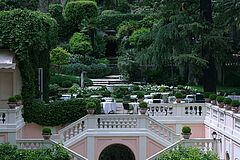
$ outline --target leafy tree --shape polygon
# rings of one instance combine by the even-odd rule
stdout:
[[[58,47],[54,49],[50,52],[50,57],[51,63],[55,64],[60,65],[68,64],[70,56],[70,52],[69,54],[67,51],[60,47]]]

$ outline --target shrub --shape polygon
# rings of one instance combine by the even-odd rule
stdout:
[[[105,29],[113,29],[115,30],[119,25],[120,24],[124,21],[128,21],[130,20],[137,21],[143,19],[143,17],[146,15],[136,14],[115,14],[111,15],[102,15],[98,16],[98,22],[97,22],[99,27],[101,27]]]
[[[12,96],[8,98],[8,102],[12,103],[17,102],[17,100],[15,96]]]
[[[0,4],[1,2],[3,6],[1,7],[3,7],[2,10],[11,10],[19,8],[20,9],[24,9],[37,10],[37,8],[38,10],[39,0],[13,0],[15,1],[11,0],[2,0],[4,1],[0,1]]]
[[[231,105],[233,107],[239,107],[239,101],[237,100],[232,100]]]
[[[93,49],[92,48],[90,40],[88,36],[87,36],[83,33],[76,32],[71,38],[69,42],[71,52],[75,54],[79,54],[84,55],[90,52],[92,52]]]
[[[132,46],[141,45],[140,43],[139,45],[139,42],[140,38],[144,36],[145,35],[150,33],[150,29],[145,28],[141,28],[136,30],[135,30],[129,38],[130,45]]]
[[[137,94],[137,98],[140,99],[144,98],[144,92],[142,91],[138,91]]]
[[[67,22],[71,25],[69,26],[71,26],[76,29],[81,22],[84,18],[92,18],[97,16],[98,14],[98,9],[96,3],[91,1],[74,1],[66,4],[65,10],[65,14]]]
[[[17,95],[15,95],[16,100],[18,101],[22,100],[22,96],[19,94]]]
[[[111,10],[106,10],[102,11],[101,15],[109,15],[120,14],[120,12],[119,11]]]
[[[216,94],[210,94],[209,97],[209,99],[214,100],[216,100],[217,96]]]
[[[68,64],[70,56],[70,53],[69,53],[64,49],[60,47],[58,47],[54,49],[50,52],[50,57],[51,63],[55,64],[60,65]]]
[[[42,130],[42,134],[45,135],[52,135],[51,129],[49,128],[43,128]]]
[[[75,76],[68,75],[58,74],[54,74],[50,76],[50,84],[59,84],[57,85],[62,86],[62,82],[68,80],[72,82],[73,83],[78,83],[76,84],[80,83],[80,78]],[[84,83],[87,87],[88,86],[92,85],[92,81],[88,78],[85,77],[84,79]]]
[[[129,37],[138,27],[137,21],[129,20],[131,21],[124,21],[120,24],[119,25],[117,28],[117,37],[120,38],[124,38],[122,37],[127,36]]]
[[[191,128],[188,126],[183,126],[182,129],[182,133],[191,133]]]
[[[176,91],[175,96],[177,99],[182,99],[183,97],[182,93],[181,92],[177,92]]]
[[[137,85],[134,85],[132,89],[134,91],[139,91],[140,89],[141,88]]]
[[[146,109],[148,105],[147,104],[146,102],[140,102],[139,107],[143,109]]]
[[[224,104],[229,105],[231,104],[232,100],[231,98],[224,98]]]
[[[204,92],[204,98],[209,98],[209,95],[210,97],[211,92]]]
[[[49,96],[57,96],[58,90],[60,87],[58,84],[49,84]]]
[[[96,108],[96,104],[93,102],[88,102],[86,106],[87,109],[95,109]]]
[[[222,96],[217,96],[216,100],[217,100],[218,103],[222,103],[224,101],[224,97]]]
[[[68,93],[73,94],[78,94],[79,90],[80,90],[80,86],[78,84],[74,84],[68,89]]]
[[[113,88],[113,92],[112,93],[115,98],[123,98],[125,94],[126,95],[129,94],[129,91],[127,87],[115,87],[117,88]]]
[[[62,82],[62,86],[63,88],[67,88],[71,87],[73,83],[71,82],[73,81],[67,80],[66,80]]]
[[[122,12],[123,13],[127,13],[131,11],[131,9],[130,5],[127,0],[122,0],[118,2],[120,3],[119,4],[117,8],[115,9],[118,11]]]

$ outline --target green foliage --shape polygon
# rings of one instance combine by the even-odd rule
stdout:
[[[224,104],[229,105],[231,104],[232,100],[231,98],[224,98]]]
[[[90,51],[91,53],[93,49],[92,48],[91,43],[89,37],[88,37],[83,33],[77,33],[79,32],[75,33],[74,34],[71,38],[69,43],[71,52],[73,52],[75,54],[80,54],[82,55],[89,54]]]
[[[143,44],[138,44],[143,42],[141,42],[139,41],[142,35],[143,37],[145,34],[149,34],[150,33],[150,29],[145,28],[141,28],[136,30],[131,34],[130,38],[129,36],[129,41],[131,46],[144,45],[146,46],[147,45],[143,43]]]
[[[113,92],[112,93],[115,98],[123,98],[124,96],[129,94],[129,91],[127,87],[115,87],[114,89],[113,87]]]
[[[144,98],[144,92],[142,91],[138,91],[137,94],[137,98],[140,99]]]
[[[42,129],[42,134],[45,135],[51,135],[52,133],[50,128],[45,127],[45,128]]]
[[[240,104],[238,100],[232,100],[231,105],[233,107],[239,107]]]
[[[210,94],[213,94],[210,92],[204,92],[204,98],[209,98]]]
[[[191,128],[187,126],[183,126],[182,129],[182,133],[191,133]]]
[[[67,151],[62,147],[59,145],[53,145],[51,148],[47,149],[26,150],[23,150],[17,149],[17,146],[11,145],[7,143],[5,143],[0,144],[0,149],[1,159],[4,160],[34,160],[32,159],[41,160],[70,160],[71,158]]]
[[[64,80],[66,81],[63,81],[61,86],[65,88],[67,88],[71,87],[73,83],[71,82],[73,81],[68,80]]]
[[[120,14],[120,12],[119,11],[111,10],[106,10],[102,11],[101,15],[111,15]]]
[[[116,10],[121,12],[122,13],[127,13],[131,12],[131,8],[129,2],[128,4],[128,0],[121,0],[120,2],[119,0],[119,4],[116,9]]]
[[[17,94],[19,95],[15,95],[15,97],[17,101],[22,100],[22,98],[21,94]]]
[[[17,100],[15,96],[12,96],[8,98],[8,102],[12,103],[17,102]]]
[[[117,4],[116,5],[117,1],[115,0],[108,0],[104,1],[104,9],[111,10],[111,9],[115,9]]]
[[[58,84],[49,84],[49,96],[57,96],[58,90],[60,87]]]
[[[181,92],[177,92],[176,91],[175,96],[177,99],[182,99],[183,97],[182,93]]]
[[[134,85],[132,88],[133,91],[139,91],[140,89],[141,88],[137,85]]]
[[[190,147],[184,147],[180,146],[175,149],[176,150],[171,150],[162,154],[158,157],[158,160],[168,160],[172,159],[177,160],[218,160],[218,156],[212,152],[207,152],[199,150],[201,149]]]
[[[218,103],[222,103],[224,101],[224,97],[222,96],[217,96],[216,100],[217,100]]]
[[[68,93],[73,94],[78,94],[80,89],[80,86],[78,84],[74,84],[69,88]]]
[[[143,109],[146,109],[148,106],[146,102],[140,102],[139,107]]]
[[[43,96],[44,96],[44,100],[48,100],[48,86],[49,70],[48,72],[49,64],[49,50],[54,47],[57,41],[57,24],[55,20],[51,18],[47,15],[43,13],[30,11],[31,10],[10,10],[12,11],[0,12],[0,42],[3,46],[11,49],[16,55],[16,59],[18,63],[22,79],[22,94],[24,102],[24,106],[26,110],[31,107],[31,103],[33,98],[37,97],[38,91],[37,93],[38,85],[36,79],[37,68],[43,68],[43,79],[44,83],[43,87],[44,91]]]
[[[143,17],[146,15],[136,14],[113,14],[109,15],[102,15],[98,16],[98,22],[97,22],[99,27],[106,29],[116,29],[120,23],[121,24],[123,21],[127,21],[131,20],[135,21],[143,19]]]
[[[16,1],[10,0],[0,0],[0,10],[6,10],[21,9],[25,9],[36,10],[38,9],[39,1],[40,0],[14,0]]]
[[[134,31],[135,30],[138,28],[138,24],[137,21],[129,20],[131,21],[124,21],[120,24],[119,25],[117,28],[117,37],[120,38],[124,38],[122,37],[127,36],[129,37]]]
[[[65,11],[65,15],[67,22],[72,28],[73,31],[77,31],[76,30],[80,24],[83,19],[86,18],[92,18],[97,16],[98,14],[98,9],[96,3],[91,1],[74,1],[66,4]]]
[[[89,109],[95,109],[96,108],[96,104],[95,103],[90,101],[90,102],[87,103],[86,108]]]
[[[217,96],[216,94],[210,94],[209,99],[214,100],[216,100]]]
[[[70,53],[69,53],[64,49],[60,47],[58,47],[54,49],[50,52],[50,59],[52,64],[62,65],[67,64],[68,64],[70,56]]]

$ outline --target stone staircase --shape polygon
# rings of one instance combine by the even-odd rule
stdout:
[[[103,78],[97,79],[91,79],[92,83],[93,81],[93,86],[104,86],[116,84],[125,84],[129,81],[124,80],[121,75],[110,75]]]

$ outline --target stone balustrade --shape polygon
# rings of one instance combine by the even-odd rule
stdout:
[[[206,110],[205,103],[153,103],[148,105],[148,114],[151,118],[152,117],[158,121],[172,121],[173,119],[183,121],[188,121],[190,117],[193,118],[194,121],[203,122],[205,117]]]
[[[28,150],[39,149],[43,149],[52,148],[53,146],[54,145],[58,145],[56,144],[60,145],[56,142],[52,140],[35,139],[19,139],[21,140],[17,140],[16,144],[17,144],[18,149],[24,149]],[[71,150],[66,147],[61,145],[67,152],[68,152],[71,157],[72,160],[86,160],[88,159],[75,152]]]
[[[16,109],[0,109],[0,125],[13,124],[17,123],[23,119],[22,116],[22,111],[21,113],[22,106],[18,107],[14,108]]]
[[[108,130],[115,131],[136,131],[138,128],[139,132],[141,129],[145,131],[150,131],[152,135],[153,134],[157,136],[159,136],[163,139],[167,140],[170,144],[175,142],[180,137],[176,133],[162,124],[147,116],[143,115],[136,115],[116,114],[106,114],[102,115],[88,115],[82,118],[66,127],[59,131],[60,138],[62,143],[63,143],[79,135],[84,133],[88,130],[97,130],[98,132],[102,131],[103,132]]]
[[[182,139],[178,141],[169,146],[157,153],[147,159],[148,160],[158,160],[159,156],[164,153],[168,151],[177,149],[179,146],[190,147],[194,147],[198,148],[203,151],[205,152],[209,151],[213,151],[213,152],[217,153],[217,141],[215,141],[212,139]]]

